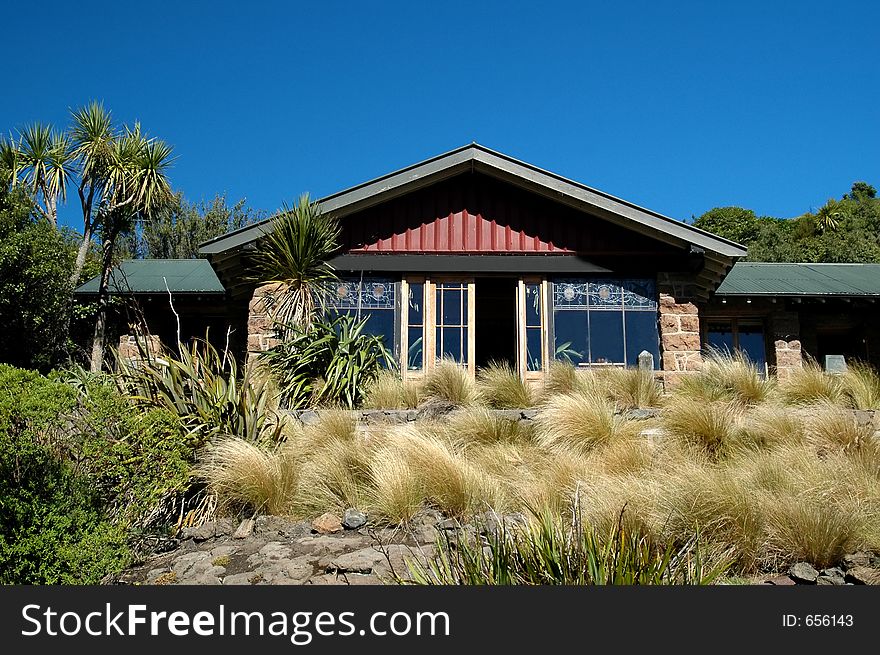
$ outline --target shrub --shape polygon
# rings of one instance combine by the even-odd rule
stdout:
[[[536,419],[536,438],[539,443],[557,453],[575,452],[584,455],[598,446],[606,444],[616,439],[632,436],[638,430],[632,423],[615,414],[615,407],[608,399],[592,395],[576,393],[556,396],[549,401]]]
[[[49,381],[36,374],[0,365],[0,584],[95,584],[108,574],[121,570],[131,559],[123,528],[112,523],[104,510],[100,496],[87,478],[79,474],[71,460],[61,457],[66,450],[67,426],[64,418],[76,410],[76,393],[63,384]]]
[[[859,519],[852,507],[840,507],[823,499],[799,494],[776,499],[768,506],[769,532],[769,548],[779,564],[807,561],[820,569],[838,564],[841,560],[857,543],[859,528]]]
[[[119,388],[139,403],[152,407],[164,408],[178,416],[192,433],[197,434],[202,441],[218,436],[232,435],[250,441],[268,440],[275,441],[281,436],[282,422],[272,408],[275,394],[267,382],[259,379],[255,368],[247,367],[240,375],[234,359],[227,354],[222,355],[206,340],[195,340],[189,348],[181,346],[179,358],[164,356],[131,363],[122,358],[117,358]]]
[[[478,383],[481,396],[490,407],[498,409],[517,408],[527,408],[533,405],[532,393],[527,385],[509,365],[493,363],[478,372]]]
[[[307,331],[291,325],[284,328],[288,336],[275,347],[258,355],[278,382],[283,403],[292,409],[321,404],[340,405],[351,408],[360,404],[366,387],[378,376],[384,363],[391,364],[391,356],[383,344],[382,337],[365,333],[364,329],[369,317],[358,320],[344,313],[328,321],[314,320]]]
[[[450,360],[442,360],[437,362],[433,370],[429,371],[426,377],[424,387],[424,393],[429,396],[455,405],[464,406],[476,404],[480,398],[478,390],[465,369],[459,364]]]

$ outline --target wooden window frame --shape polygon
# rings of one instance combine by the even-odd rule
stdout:
[[[549,367],[549,358],[548,301],[548,279],[537,277],[519,277],[516,290],[517,324],[517,366],[520,377],[525,381],[532,380],[539,381],[543,379]],[[526,301],[526,285],[535,285],[539,285],[541,294],[539,317],[541,324],[541,370],[533,371],[528,370],[527,322],[525,305]]]
[[[437,321],[436,292],[438,284],[458,283],[466,287],[467,293],[467,329],[468,345],[467,352],[468,360],[466,368],[470,376],[475,376],[475,284],[473,276],[460,276],[451,275],[447,276],[426,277],[423,279],[425,292],[424,341],[425,347],[423,372],[434,368],[437,360],[437,350],[436,337]]]

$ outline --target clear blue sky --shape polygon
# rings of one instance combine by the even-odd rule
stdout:
[[[138,119],[152,135],[164,138],[176,148],[172,183],[194,201],[221,193],[271,211],[305,191],[319,197],[474,141],[676,218],[687,219],[714,206],[736,204],[775,216],[793,217],[847,191],[856,178],[880,185],[880,4],[871,2],[496,2],[368,3],[339,2],[82,2],[7,3],[4,8],[1,125],[4,132],[36,119],[66,125],[69,108],[100,98],[122,122]],[[75,197],[61,213],[69,224],[80,224]]]

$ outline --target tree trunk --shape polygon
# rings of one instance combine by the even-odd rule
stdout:
[[[78,251],[70,281],[72,287],[76,287],[83,269],[88,252],[91,244],[92,226],[87,222],[84,226],[83,238]]]
[[[108,304],[109,304],[109,284],[113,263],[113,255],[116,233],[112,231],[107,235],[102,246],[102,265],[98,296],[98,306],[92,345],[92,349],[90,361],[90,371],[94,373],[100,372],[103,366]]]

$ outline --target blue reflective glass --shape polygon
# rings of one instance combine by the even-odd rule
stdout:
[[[657,323],[657,315],[653,312],[633,311],[625,313],[626,343],[626,365],[631,366],[638,366],[638,355],[643,351],[648,351],[653,355],[655,368],[659,367],[659,343]]]
[[[538,371],[542,370],[542,350],[541,327],[536,328],[527,328],[526,333],[527,357],[527,370],[532,371]]]
[[[407,360],[409,370],[421,370],[423,366],[423,355],[424,351],[423,342],[423,327],[410,327],[408,331],[408,351]]]
[[[766,361],[763,329],[759,326],[746,326],[740,325],[738,329],[739,349],[746,353],[751,361],[755,363],[762,372]]]
[[[590,360],[592,364],[620,363],[624,362],[623,313],[618,311],[598,311],[589,313],[590,353]]]
[[[588,361],[588,353],[589,343],[587,325],[587,313],[580,311],[556,311],[554,315],[555,355],[556,359],[570,362],[575,365]]]

